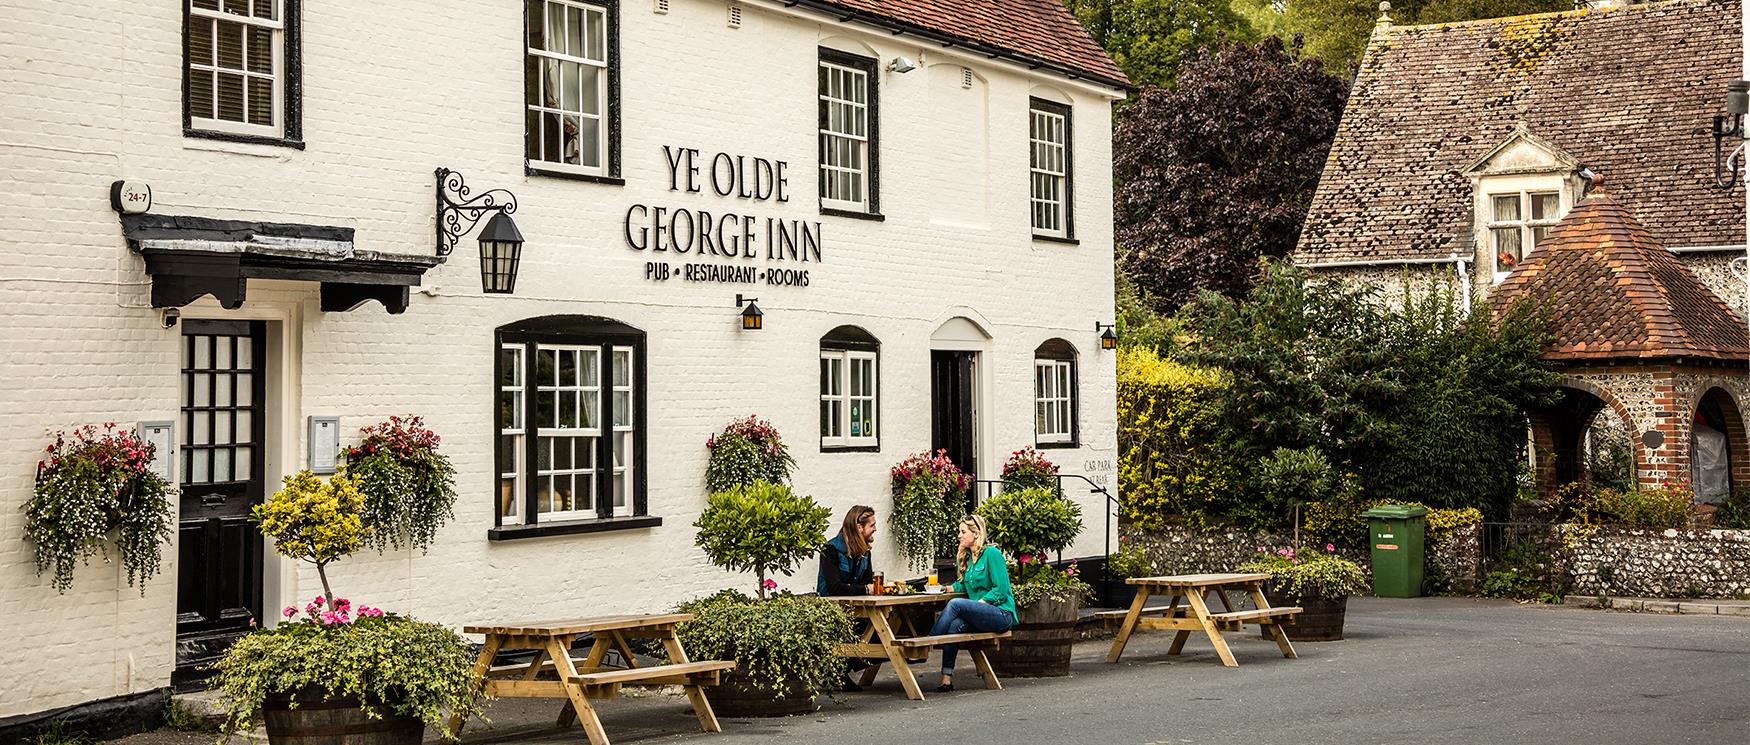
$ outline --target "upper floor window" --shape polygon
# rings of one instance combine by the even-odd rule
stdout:
[[[527,0],[525,20],[528,38],[525,59],[525,155],[531,169],[591,176],[614,176],[618,166],[615,150],[617,87],[617,21],[614,5],[572,0]]]
[[[192,135],[211,134],[245,139],[294,140],[299,136],[295,95],[298,64],[297,26],[298,0],[191,0],[186,7],[184,43],[185,69],[185,130]]]
[[[1490,249],[1494,256],[1494,270],[1497,281],[1503,278],[1541,241],[1560,218],[1560,193],[1556,191],[1524,191],[1515,193],[1496,193],[1489,196],[1489,217]]]
[[[877,182],[877,119],[876,60],[822,47],[818,64],[819,193],[821,208],[870,214],[878,213]]]
[[[1071,109],[1066,105],[1035,98],[1031,102],[1029,116],[1031,225],[1034,234],[1041,237],[1072,238],[1071,196],[1072,192],[1070,135]]]
[[[520,322],[498,329],[496,455],[498,480],[497,525],[535,525],[646,516],[645,475],[644,333],[616,321],[582,316],[552,316]]]
[[[879,342],[866,331],[854,326],[840,326],[822,337],[820,347],[820,434],[822,450],[878,447]]]
[[[1035,443],[1040,446],[1075,446],[1078,438],[1077,381],[1074,346],[1062,339],[1052,339],[1039,346],[1035,353],[1034,371],[1035,393]]]

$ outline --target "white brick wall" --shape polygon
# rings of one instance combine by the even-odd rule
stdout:
[[[304,417],[338,414],[348,435],[391,414],[423,414],[460,470],[458,513],[429,554],[358,555],[330,571],[340,594],[450,625],[531,616],[660,610],[689,597],[753,580],[711,568],[693,545],[691,524],[703,502],[704,438],[734,417],[756,412],[777,422],[800,462],[795,485],[838,512],[856,502],[888,511],[887,468],[929,444],[930,333],[957,314],[987,325],[986,465],[1031,442],[1031,351],[1048,337],[1067,338],[1080,351],[1082,449],[1048,451],[1065,470],[1108,482],[1113,451],[1113,358],[1098,349],[1092,323],[1112,320],[1109,92],[889,34],[755,4],[732,31],[717,0],[677,0],[666,16],[637,0],[621,3],[624,187],[523,175],[521,2],[439,2],[411,15],[373,4],[308,1],[304,9],[304,150],[184,138],[180,110],[180,11],[175,3],[0,1],[0,189],[9,215],[0,250],[0,611],[8,637],[0,717],[167,685],[173,661],[175,562],[139,595],[114,566],[93,562],[64,596],[33,574],[20,516],[45,430],[89,422],[176,419],[178,330],[161,330],[141,261],[127,250],[106,194],[112,179],[150,182],[159,213],[355,227],[360,249],[431,252],[434,167],[457,168],[474,188],[514,190],[527,243],[515,295],[482,296],[472,238],[430,275],[405,315],[389,316],[374,302],[350,313],[320,313],[313,283],[251,282],[244,308],[227,312],[205,297],[183,316],[271,320],[280,392],[270,392],[268,472],[277,476],[305,465]],[[559,312],[610,316],[649,333],[649,512],[666,520],[656,529],[488,543],[493,494],[490,353],[495,326]],[[622,218],[634,202],[822,221],[824,252],[807,288],[753,287],[767,313],[765,331],[740,332],[732,297],[747,287],[643,281],[645,254],[625,247]],[[881,223],[819,216],[815,204],[815,56],[818,44],[868,44],[885,60],[900,53],[924,63],[918,72],[881,75]],[[821,454],[815,445],[817,338],[843,323],[862,325],[882,341],[881,453]],[[1040,84],[1075,103],[1076,246],[1031,241],[1027,215],[1027,100]],[[669,192],[663,144],[789,161],[791,201],[784,205]],[[311,572],[269,558],[268,610],[320,590]],[[1083,497],[1089,528],[1071,555],[1099,553],[1102,504]],[[899,568],[893,545],[879,539],[878,567]],[[963,64],[979,78],[971,91],[957,87]],[[810,590],[812,566],[785,585]]]

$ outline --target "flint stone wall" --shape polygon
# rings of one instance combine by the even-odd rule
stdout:
[[[1157,531],[1143,531],[1121,526],[1121,532],[1134,545],[1142,548],[1156,574],[1164,575],[1230,572],[1257,555],[1260,548],[1270,552],[1295,546],[1292,536],[1268,532],[1231,529],[1207,532],[1181,526],[1175,526]],[[1441,546],[1432,551],[1428,563],[1437,565],[1443,570],[1454,589],[1468,590],[1476,585],[1480,560],[1480,525],[1460,528]],[[1357,562],[1371,577],[1371,557],[1368,551],[1340,551],[1341,555]]]
[[[1566,566],[1573,580],[1574,594],[1646,597],[1693,597],[1732,598],[1750,595],[1750,530],[1698,530],[1616,529],[1606,528],[1572,541],[1565,550]]]

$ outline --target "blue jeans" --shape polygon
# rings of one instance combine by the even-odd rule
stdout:
[[[996,606],[965,598],[957,598],[950,601],[929,632],[932,636],[973,632],[1002,632],[1012,628],[1016,620],[1009,612]],[[957,643],[942,646],[942,675],[949,676],[953,675],[958,649]]]

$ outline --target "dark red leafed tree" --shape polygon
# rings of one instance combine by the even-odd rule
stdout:
[[[1299,38],[1289,44],[1274,35],[1257,44],[1231,44],[1189,53],[1180,65],[1174,88],[1147,87],[1121,114],[1114,139],[1117,235],[1122,265],[1159,311],[1171,313],[1206,288],[1236,298],[1248,290],[1259,256],[1285,257],[1294,246],[1338,125],[1348,90],[1346,81],[1327,72],[1319,60],[1302,57]]]

